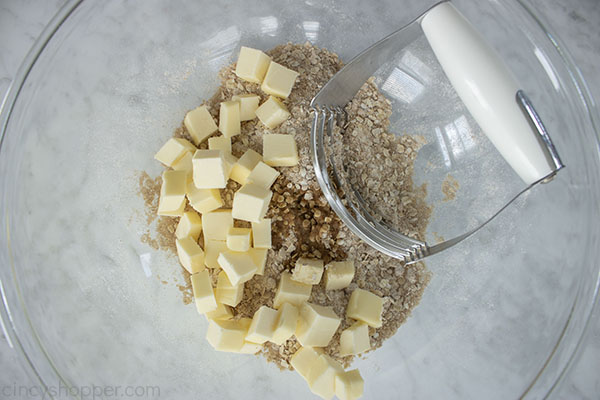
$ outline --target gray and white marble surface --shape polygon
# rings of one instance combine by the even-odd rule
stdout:
[[[595,98],[600,100],[600,2],[596,0],[531,0],[540,12],[551,24],[553,28],[567,45],[586,79]],[[26,53],[45,25],[64,2],[64,0],[0,0],[0,94],[4,94],[8,87]],[[578,360],[558,391],[558,398],[567,399],[600,399],[600,321],[600,309],[596,308],[595,321],[588,334],[587,340]],[[16,353],[11,350],[3,339],[0,339],[0,388],[15,385],[25,385],[29,383],[27,375],[16,358]]]

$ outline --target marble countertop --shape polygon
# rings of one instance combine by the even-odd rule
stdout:
[[[588,83],[591,91],[596,99],[600,99],[600,2],[596,0],[530,0],[560,36],[570,50]],[[36,38],[53,15],[63,4],[65,0],[0,0],[0,95],[4,95],[23,58]],[[600,310],[597,306],[595,318],[578,360],[556,393],[558,399],[600,399],[600,334]],[[21,364],[16,360],[17,355],[8,346],[3,337],[0,341],[0,388],[16,385],[26,385],[30,382],[27,373],[21,369]]]

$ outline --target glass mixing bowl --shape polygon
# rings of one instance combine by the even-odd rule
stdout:
[[[141,387],[148,398],[308,398],[310,392],[298,374],[282,372],[258,357],[215,352],[204,339],[206,324],[192,305],[184,306],[174,280],[180,279],[178,262],[172,255],[153,250],[139,240],[146,228],[143,199],[138,194],[138,171],[157,176],[162,169],[151,157],[179,124],[185,112],[214,93],[219,68],[234,60],[241,44],[266,49],[281,43],[310,41],[338,53],[345,60],[417,16],[434,2],[417,0],[388,2],[278,1],[213,2],[148,0],[143,2],[70,1],[52,21],[26,59],[2,108],[0,162],[1,205],[0,262],[3,330],[33,378],[59,397],[69,391],[81,398],[91,388]],[[596,300],[600,253],[598,119],[584,83],[564,48],[524,2],[456,1],[457,6],[496,49],[521,81],[547,126],[567,166],[551,184],[522,199],[474,237],[426,262],[434,276],[414,314],[383,347],[355,362],[366,381],[365,398],[541,398],[551,394],[575,358]]]

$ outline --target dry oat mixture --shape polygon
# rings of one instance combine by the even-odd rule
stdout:
[[[373,249],[352,233],[333,212],[321,192],[312,169],[309,140],[312,117],[309,108],[309,101],[343,64],[336,55],[307,43],[281,45],[267,52],[274,61],[300,73],[289,98],[284,101],[291,114],[290,118],[275,129],[268,129],[257,120],[242,122],[242,133],[232,138],[233,154],[238,158],[248,147],[262,154],[262,133],[278,133],[294,135],[298,147],[299,165],[292,167],[278,168],[281,174],[273,186],[273,196],[267,217],[272,218],[272,247],[263,276],[256,275],[246,283],[243,300],[234,310],[236,317],[251,317],[262,304],[272,307],[279,277],[282,271],[291,269],[299,257],[321,258],[324,262],[354,259],[356,267],[355,280],[345,289],[325,292],[323,283],[313,286],[310,302],[333,307],[342,322],[325,352],[347,366],[354,356],[339,357],[339,334],[352,323],[345,319],[345,309],[354,288],[362,288],[384,298],[383,326],[377,329],[369,328],[372,350],[380,347],[385,340],[393,335],[417,305],[430,278],[430,274],[423,263],[406,265]],[[347,109],[350,122],[343,140],[355,167],[349,179],[366,188],[363,195],[381,215],[394,216],[388,222],[405,233],[418,238],[423,237],[430,211],[424,200],[425,188],[413,188],[412,177],[413,162],[421,143],[410,136],[396,136],[386,131],[391,108],[389,103],[372,82],[368,81]],[[259,85],[243,81],[235,76],[235,64],[223,69],[220,74],[222,84],[217,93],[205,103],[216,119],[220,102],[230,99],[233,94],[258,93],[263,101],[267,98],[259,89]],[[151,246],[175,252],[174,237],[177,218],[158,217],[157,231],[146,233],[142,239]],[[289,359],[300,345],[293,337],[281,346],[266,342],[261,354],[281,368],[290,368]],[[140,178],[140,190],[148,209],[148,216],[155,215],[160,187],[160,177],[155,180],[143,173]],[[222,194],[226,209],[231,207],[234,192],[240,187],[230,180]],[[181,268],[187,286],[180,286],[186,304],[191,298],[188,272]],[[189,138],[183,123],[174,136]],[[249,226],[241,221],[235,221],[236,226]],[[215,284],[218,271],[211,271]],[[206,148],[206,142],[198,147]]]

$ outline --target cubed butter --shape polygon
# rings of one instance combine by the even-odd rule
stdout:
[[[217,301],[217,307],[215,310],[208,312],[204,314],[207,319],[211,320],[228,320],[233,318],[233,313],[232,308]]]
[[[320,349],[317,349],[309,347],[300,347],[292,356],[290,359],[290,363],[296,372],[302,376],[306,380],[308,380],[308,375],[313,366],[319,357],[322,353]]]
[[[251,237],[252,232],[250,228],[245,228],[231,227],[228,232],[226,241],[228,249],[237,252],[244,252],[248,251],[250,247]]]
[[[188,132],[196,145],[198,145],[208,138],[213,133],[218,130],[218,128],[212,116],[206,106],[200,106],[188,112],[184,119],[184,124]]]
[[[224,136],[213,137],[208,139],[208,146],[209,150],[220,150],[226,153],[231,153],[232,151],[231,138]]]
[[[301,257],[296,261],[294,269],[292,275],[292,279],[299,282],[311,285],[315,285],[319,283],[321,279],[324,269],[322,260],[316,259],[305,258]]]
[[[298,153],[296,143],[294,138],[292,135],[284,134],[263,134],[263,161],[268,165],[277,167],[278,166],[293,166],[298,164]]]
[[[227,246],[225,241],[217,240],[204,239],[204,245],[205,258],[204,262],[206,267],[214,269],[220,267],[217,261],[219,254],[228,250]]]
[[[272,238],[271,229],[271,218],[264,218],[258,222],[252,222],[253,248],[269,249],[272,247],[272,243],[271,238]]]
[[[249,342],[261,344],[272,339],[274,331],[276,319],[278,314],[277,311],[266,306],[262,306],[255,312],[245,340]]]
[[[280,174],[278,171],[261,161],[254,168],[250,173],[247,178],[247,183],[253,183],[266,189],[270,189],[270,188]]]
[[[378,328],[382,326],[383,298],[380,297],[368,291],[357,288],[352,293],[347,308],[346,313],[347,317],[361,321],[372,327]]]
[[[337,373],[335,377],[335,394],[339,400],[355,400],[359,398],[363,395],[364,387],[364,381],[360,374],[358,369]]]
[[[326,267],[324,282],[326,290],[333,290],[342,289],[348,287],[354,277],[355,271],[354,261],[351,260],[344,261],[330,262]]]
[[[223,155],[225,162],[226,167],[225,170],[227,178],[228,179],[230,178],[232,170],[236,163],[237,163],[238,159],[230,153],[224,151]]]
[[[245,284],[241,283],[236,286],[232,285],[225,271],[221,271],[218,276],[217,285],[215,293],[217,301],[230,306],[235,307],[239,304],[243,297],[244,285]]]
[[[342,365],[327,355],[322,353],[317,359],[309,371],[307,380],[311,391],[324,399],[331,399],[335,394],[335,379],[337,374],[344,372]]]
[[[200,189],[214,189],[225,188],[227,183],[229,172],[229,168],[225,159],[223,152],[218,150],[197,150],[193,157],[193,181],[195,186]]]
[[[205,269],[204,260],[204,253],[202,249],[193,238],[188,236],[181,239],[176,239],[176,246],[178,257],[183,267],[191,274],[196,273]]]
[[[259,120],[267,127],[271,129],[274,129],[289,118],[291,114],[283,103],[279,100],[272,96],[271,96],[261,105],[256,109],[255,113]]]
[[[219,126],[219,131],[226,137],[230,138],[237,135],[241,133],[240,112],[240,103],[236,101],[226,101],[220,103]]]
[[[263,158],[260,154],[249,148],[239,159],[233,166],[230,174],[230,178],[243,186],[246,182],[247,178],[251,172],[256,166]]]
[[[224,270],[232,285],[236,286],[251,279],[256,272],[257,268],[251,256],[246,252],[242,253],[238,252],[227,251],[220,254],[217,259],[220,267]]]
[[[155,155],[154,158],[163,164],[168,167],[172,167],[187,154],[192,153],[192,154],[196,151],[196,147],[191,143],[187,140],[182,138],[170,138],[159,150]]]
[[[183,207],[185,207],[185,195],[187,179],[187,174],[183,171],[172,171],[164,171],[162,175],[162,182],[159,200],[158,215],[175,216],[181,215],[178,211]]]
[[[177,217],[181,217],[183,214],[185,210],[186,205],[185,198],[184,200],[179,208],[174,210],[164,210],[166,209],[160,207],[160,198],[159,201],[159,206],[157,214],[163,216]]]
[[[243,94],[232,96],[232,100],[239,102],[240,106],[240,120],[243,121],[253,120],[256,116],[256,111],[259,105],[260,97],[255,94]]]
[[[309,303],[303,303],[300,309],[300,317],[295,335],[302,346],[319,347],[324,347],[328,345],[340,324],[341,320],[335,313],[332,307],[327,307]]]
[[[261,88],[265,93],[282,98],[287,98],[290,94],[295,81],[299,74],[297,72],[287,68],[282,65],[275,62],[271,61],[261,86]]]
[[[245,343],[245,337],[247,332],[248,326],[240,320],[209,320],[206,337],[207,340],[215,350],[227,352],[240,352]]]
[[[232,209],[220,209],[210,212],[204,213],[202,216],[202,226],[205,244],[207,240],[217,240],[225,242],[230,228],[233,227]]]
[[[278,286],[274,300],[274,307],[279,308],[284,303],[289,303],[293,305],[299,306],[308,300],[310,296],[312,288],[312,285],[308,285],[293,281],[289,272],[286,271],[282,273]]]
[[[190,277],[194,299],[198,312],[202,314],[213,311],[217,309],[217,305],[208,270],[205,269],[197,273],[190,275]]]
[[[202,224],[201,217],[194,211],[186,211],[180,219],[176,228],[175,235],[177,239],[182,239],[187,237],[191,237],[196,243],[198,241],[200,234],[202,230]]]
[[[172,166],[173,170],[180,171],[184,171],[188,173],[188,174],[192,172],[193,168],[193,161],[192,163],[194,153],[190,152],[186,152],[182,158],[175,162]]]
[[[197,189],[192,181],[188,184],[187,197],[192,208],[198,212],[204,214],[215,210],[223,206],[223,201],[221,197],[219,189]]]
[[[270,190],[263,188],[252,183],[247,183],[238,190],[234,195],[232,210],[233,218],[253,222],[260,222],[265,216],[267,212],[269,204],[273,194]]]
[[[299,317],[299,309],[293,305],[285,302],[278,310],[273,334],[270,341],[278,345],[282,344],[294,334],[296,330]]]
[[[256,49],[245,47],[241,47],[236,66],[235,74],[240,78],[246,81],[256,83],[261,83],[269,67],[271,61],[270,57],[261,51]]]
[[[267,259],[267,254],[268,250],[260,248],[250,248],[248,251],[254,262],[257,267],[256,275],[263,275]]]
[[[340,355],[343,356],[360,354],[370,349],[370,343],[368,327],[364,322],[357,321],[350,327],[342,331],[340,338]]]

